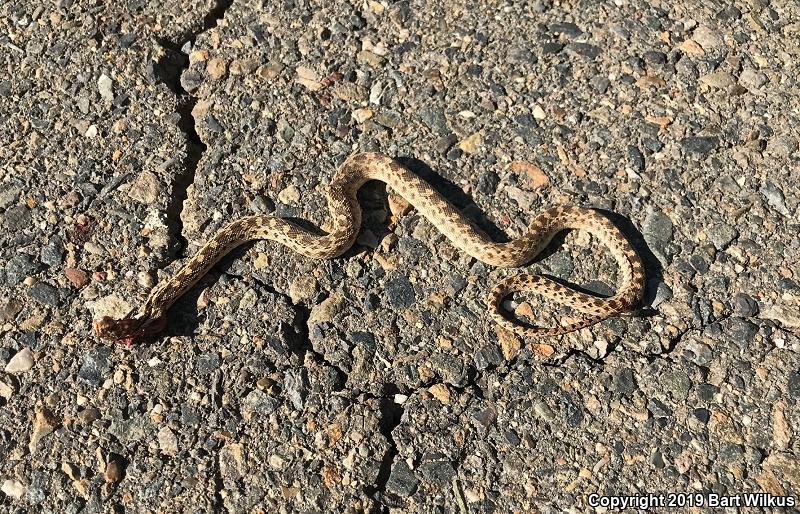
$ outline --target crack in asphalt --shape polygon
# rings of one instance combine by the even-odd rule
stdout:
[[[184,164],[184,171],[176,176],[170,201],[166,211],[167,219],[173,224],[170,228],[184,250],[188,246],[183,231],[183,225],[181,215],[188,196],[188,187],[193,184],[200,161],[207,150],[207,146],[199,136],[192,112],[198,99],[183,88],[180,78],[183,72],[189,68],[189,58],[187,50],[193,47],[198,36],[214,28],[233,4],[233,0],[218,0],[217,4],[204,17],[200,28],[189,30],[172,41],[158,38],[158,42],[164,50],[164,54],[155,65],[153,69],[155,76],[175,94],[177,101],[176,111],[179,115],[178,128],[186,136],[187,154]]]
[[[184,89],[180,82],[181,74],[189,68],[189,56],[183,49],[193,46],[198,36],[215,27],[232,4],[234,0],[218,0],[215,6],[205,15],[199,28],[189,30],[172,41],[162,39],[158,40],[165,53],[154,66],[153,71],[158,80],[169,88],[175,96],[177,101],[176,110],[179,116],[178,128],[185,135],[187,153],[182,173],[177,174],[175,180],[170,201],[166,209],[166,215],[170,223],[170,229],[182,248],[187,248],[187,242],[183,234],[183,225],[181,215],[188,196],[188,187],[194,183],[199,164],[207,148],[197,133],[195,122],[192,111],[198,99]],[[222,495],[224,483],[220,467],[219,454],[213,459],[213,493],[212,506],[215,511],[221,511],[225,507]]]

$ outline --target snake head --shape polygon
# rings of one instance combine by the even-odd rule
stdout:
[[[130,347],[135,340],[144,336],[158,332],[164,328],[166,321],[163,316],[155,319],[126,318],[122,319],[115,319],[108,316],[105,316],[93,322],[93,327],[95,335],[102,339],[112,340]]]

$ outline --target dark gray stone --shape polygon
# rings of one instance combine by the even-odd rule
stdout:
[[[710,228],[707,232],[707,236],[718,250],[723,250],[734,240],[739,236],[738,230],[734,227],[726,223],[719,223]]]
[[[418,473],[434,486],[442,486],[449,485],[452,479],[455,475],[455,471],[450,461],[443,460],[438,461],[424,462],[418,467]]]
[[[47,244],[42,247],[40,254],[40,261],[46,265],[51,266],[55,266],[60,264],[62,260],[64,252],[64,248],[63,243],[60,237],[54,237],[49,240]]]
[[[616,392],[622,395],[627,396],[637,390],[637,386],[633,369],[629,368],[623,368],[614,374],[613,383],[613,387]]]
[[[785,198],[781,189],[772,182],[768,181],[763,184],[760,191],[767,201],[768,204],[774,209],[784,215],[789,215],[790,213],[785,203]]]
[[[485,194],[490,195],[494,193],[500,181],[499,176],[495,172],[491,171],[484,171],[479,175],[477,183],[477,187],[479,191]]]
[[[396,308],[407,308],[417,302],[416,294],[413,286],[406,276],[398,274],[385,283],[385,292],[391,305]]]
[[[697,393],[699,399],[705,402],[714,402],[714,397],[719,391],[719,387],[712,384],[707,383],[703,383],[698,385],[696,389]]]
[[[594,77],[589,81],[591,85],[598,93],[605,93],[610,85],[610,80],[607,78],[599,75]]]
[[[709,422],[710,416],[710,410],[703,408],[697,408],[693,410],[693,414],[696,419],[705,424]]]
[[[756,325],[743,319],[735,318],[730,321],[727,331],[732,340],[741,346],[745,346],[753,341],[760,328]]]
[[[7,285],[12,286],[16,285],[22,281],[25,277],[34,273],[39,267],[28,254],[20,253],[9,259],[9,260],[5,268],[5,280]]]
[[[719,456],[720,461],[726,464],[730,464],[740,462],[744,460],[744,450],[741,445],[732,443],[727,443],[720,449]]]
[[[261,417],[265,417],[275,411],[279,404],[277,399],[258,389],[254,389],[243,398],[242,407],[244,411],[257,414]]]
[[[787,385],[787,389],[790,396],[794,398],[800,397],[800,372],[795,371],[791,371],[788,375]]]
[[[494,424],[497,417],[497,412],[495,408],[491,406],[478,411],[473,414],[473,419],[479,426],[485,430],[487,430]]]
[[[562,34],[572,39],[580,36],[583,32],[576,24],[569,22],[559,22],[549,25],[549,31],[554,34]]]
[[[673,415],[673,411],[668,406],[658,399],[654,398],[648,401],[648,410],[652,413],[654,417],[658,417],[662,418],[669,417]]]
[[[684,152],[695,155],[704,156],[715,150],[719,145],[719,139],[715,136],[704,136],[702,137],[687,137],[681,140],[681,146]]]
[[[739,293],[733,297],[732,301],[734,313],[737,316],[743,318],[748,318],[754,316],[758,313],[758,303],[750,296],[743,293]]]
[[[199,374],[203,375],[211,373],[219,368],[221,362],[219,354],[215,352],[211,352],[198,356],[196,359],[196,369]]]
[[[42,282],[37,282],[28,288],[28,296],[32,299],[40,303],[51,306],[58,306],[61,300],[59,289],[49,284]]]
[[[596,59],[602,52],[601,48],[595,45],[587,43],[576,42],[574,43],[570,43],[566,45],[565,49],[574,53],[582,56],[592,60]]]
[[[639,171],[644,170],[645,166],[645,160],[643,155],[638,147],[633,145],[627,145],[626,150],[627,158],[633,168]]]
[[[111,347],[98,347],[86,353],[78,373],[78,377],[87,382],[94,387],[97,387],[104,378],[109,369],[109,358],[111,351]]]
[[[447,135],[450,131],[447,125],[447,120],[445,116],[444,109],[441,107],[432,105],[419,109],[418,115],[424,124],[433,132],[440,135]]]
[[[659,210],[654,210],[646,215],[643,225],[643,235],[647,243],[652,246],[662,254],[665,250],[666,245],[672,241],[674,230],[672,220]]]
[[[474,357],[474,361],[475,365],[478,370],[485,370],[492,366],[497,365],[503,362],[503,357],[498,347],[496,346],[489,346],[476,351]]]
[[[662,453],[659,451],[655,451],[650,455],[649,462],[651,466],[657,469],[663,469],[665,466],[665,462],[664,462]]]
[[[30,228],[31,218],[31,211],[26,205],[16,205],[6,210],[3,216],[4,223],[7,228],[12,231],[21,231]]]
[[[399,459],[393,465],[386,486],[387,492],[403,497],[411,496],[416,491],[419,482],[414,474],[409,467],[405,460]]]

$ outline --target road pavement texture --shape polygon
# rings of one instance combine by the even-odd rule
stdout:
[[[800,394],[800,232],[798,222],[800,9],[789,2],[617,2],[225,1],[48,2],[0,1],[0,457],[0,509],[9,512],[587,512],[589,495],[683,492],[796,494],[800,486],[797,398]],[[564,337],[526,341],[495,329],[482,302],[492,283],[514,271],[489,268],[454,249],[432,225],[378,183],[362,188],[363,230],[353,249],[331,262],[304,258],[268,241],[249,244],[225,259],[171,310],[167,331],[130,349],[98,341],[90,332],[93,317],[126,314],[226,222],[255,212],[298,218],[323,227],[328,218],[323,192],[338,164],[354,150],[387,152],[427,179],[494,238],[515,237],[538,212],[551,205],[574,204],[607,210],[644,256],[649,282],[641,310]],[[553,275],[592,291],[609,294],[619,278],[612,258],[587,234],[571,232],[527,269]],[[563,314],[535,298],[518,296],[509,307],[544,324]]]

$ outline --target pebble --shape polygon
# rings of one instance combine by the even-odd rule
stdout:
[[[176,455],[178,452],[178,439],[175,433],[167,426],[162,426],[157,433],[157,438],[160,450],[165,454],[170,455]]]
[[[283,385],[287,396],[297,410],[302,410],[307,393],[307,381],[302,370],[291,370],[285,373]]]
[[[84,271],[79,269],[71,268],[67,268],[64,272],[66,277],[75,288],[79,289],[84,287],[89,281],[89,275]]]
[[[767,77],[764,73],[756,71],[750,68],[745,68],[739,75],[738,83],[742,86],[751,90],[757,90],[764,86],[768,81]]]
[[[615,374],[613,382],[615,391],[624,396],[628,396],[637,390],[634,371],[630,368],[624,368]]]
[[[459,143],[459,149],[466,153],[471,154],[477,153],[481,146],[482,142],[482,135],[479,133],[474,133]]]
[[[558,22],[549,25],[549,32],[556,34],[562,34],[566,36],[571,39],[577,38],[577,37],[584,33],[576,24],[569,22]]]
[[[671,219],[662,212],[658,210],[653,210],[647,214],[643,223],[643,235],[648,245],[652,246],[656,250],[663,254],[667,245],[672,241],[674,233],[674,228]]]
[[[117,457],[109,458],[109,459],[104,472],[104,478],[107,483],[116,483],[121,481],[124,476],[124,467],[121,461]]]
[[[279,202],[286,204],[297,204],[301,197],[300,191],[298,187],[294,185],[290,185],[280,191],[277,197]]]
[[[24,303],[19,299],[11,298],[6,300],[0,300],[0,322],[7,322],[13,320],[16,315],[23,309]]]
[[[384,290],[392,307],[397,308],[407,308],[414,304],[417,300],[416,293],[413,286],[406,276],[397,274],[384,284]]]
[[[652,413],[654,417],[661,418],[665,418],[669,417],[673,415],[673,411],[664,403],[658,399],[654,398],[648,399],[647,409]]]
[[[12,396],[14,392],[14,387],[10,384],[0,379],[0,398],[5,398],[3,399],[9,400]]]
[[[668,371],[660,375],[660,379],[659,380],[664,390],[672,394],[675,399],[682,400],[686,398],[693,382],[685,372],[678,370],[675,371]]]
[[[355,122],[360,124],[370,119],[375,115],[372,109],[367,107],[368,108],[363,108],[357,109],[352,112],[352,118]]]
[[[424,462],[419,465],[418,470],[419,474],[426,479],[429,484],[435,487],[442,487],[446,485],[449,485],[455,475],[455,471],[451,463],[445,460],[437,460],[430,462]]]
[[[723,46],[724,42],[723,39],[719,33],[704,25],[699,25],[694,31],[691,38],[698,43],[704,50],[709,51],[717,48]]]
[[[26,493],[27,489],[21,481],[14,479],[6,479],[0,487],[0,491],[1,491],[6,495],[19,501]]]
[[[507,186],[505,190],[508,197],[516,202],[520,209],[527,211],[531,210],[534,204],[537,200],[537,196],[533,193],[514,186]]]
[[[105,101],[109,103],[113,102],[114,98],[113,89],[113,82],[111,78],[104,74],[101,74],[97,82],[98,90],[99,94]]]
[[[26,347],[21,350],[14,355],[5,367],[5,372],[15,374],[24,373],[30,370],[34,364],[34,356],[32,351]]]
[[[710,418],[710,410],[703,408],[697,408],[693,410],[693,416],[703,424],[707,424]]]
[[[767,145],[767,152],[783,158],[790,158],[798,149],[798,139],[795,137],[787,133],[781,133],[770,139]]]
[[[45,409],[37,406],[35,418],[28,446],[29,451],[32,453],[36,451],[40,440],[51,434],[55,429],[58,423],[54,415]]]
[[[523,46],[510,45],[506,54],[506,58],[510,63],[517,64],[535,63],[537,60],[536,56],[527,48]]]
[[[408,497],[416,492],[419,482],[412,471],[404,460],[397,460],[392,466],[386,486],[387,492],[403,497]]]
[[[681,146],[684,152],[700,156],[704,156],[715,150],[719,145],[719,139],[715,136],[703,136],[697,137],[693,136],[691,137],[686,137],[681,140]]]
[[[277,400],[265,392],[260,389],[254,389],[244,397],[242,404],[243,408],[244,419],[248,420],[257,415],[262,418],[269,416],[277,408]]]
[[[130,186],[128,193],[129,197],[135,201],[147,205],[154,204],[158,199],[162,193],[162,188],[157,176],[153,173],[145,170],[139,173]]]
[[[315,323],[322,323],[330,321],[345,307],[345,300],[337,294],[328,297],[320,303],[312,308],[309,316],[308,323],[309,327]]]
[[[32,215],[31,216],[31,211],[26,205],[18,205],[7,209],[3,215],[2,219],[8,229],[12,231],[22,231],[29,228]]]
[[[18,200],[19,196],[22,191],[19,187],[12,186],[8,186],[4,191],[0,192],[0,210],[5,210],[14,204]]]
[[[590,80],[590,83],[594,90],[601,94],[605,93],[608,89],[611,83],[611,81],[606,77],[601,76],[597,75]]]
[[[227,69],[227,65],[224,59],[217,57],[207,61],[206,67],[206,71],[211,79],[215,80],[219,80],[225,76]]]
[[[785,198],[781,189],[772,182],[766,181],[761,187],[760,191],[771,207],[783,215],[788,216],[790,213],[785,203]]]
[[[643,155],[638,147],[629,144],[626,148],[627,158],[633,168],[639,171],[644,170],[645,166],[645,160]]]
[[[292,282],[289,289],[289,294],[293,303],[296,303],[313,298],[316,294],[318,286],[318,281],[312,276],[305,274],[300,274]]]
[[[428,388],[429,393],[435,398],[439,401],[444,404],[450,404],[450,392],[448,388],[445,384],[436,384]]]
[[[548,404],[542,401],[537,401],[534,405],[534,410],[536,414],[544,420],[550,422],[556,419],[556,415],[555,414]]]
[[[500,181],[500,177],[496,173],[492,171],[484,171],[478,176],[477,185],[478,190],[483,193],[489,195],[493,194],[497,187]]]
[[[718,71],[704,76],[699,79],[701,83],[715,88],[724,89],[732,87],[736,82],[736,81],[729,72]]]
[[[588,43],[574,42],[566,45],[565,50],[571,53],[593,60],[597,58],[602,52],[601,48],[595,45],[590,44]]]
[[[529,187],[534,190],[548,186],[550,182],[549,178],[545,172],[537,165],[523,161],[514,161],[509,165],[509,169],[514,172],[523,173],[527,179]]]
[[[723,250],[729,246],[739,235],[738,229],[726,223],[718,223],[709,229],[706,234],[711,242],[713,243],[717,250]]]
[[[368,50],[362,50],[357,54],[357,58],[360,62],[364,62],[374,68],[378,68],[382,66],[385,60],[385,58],[374,53]]]
[[[98,347],[87,352],[79,369],[77,377],[87,382],[94,387],[97,387],[108,371],[110,366],[109,359],[111,352],[111,348],[107,347]]]
[[[747,318],[755,316],[758,312],[758,303],[750,296],[743,293],[738,293],[733,297],[732,301],[734,313],[737,316],[743,318]]]
[[[745,346],[753,341],[759,329],[757,325],[745,320],[734,318],[729,325],[728,332],[732,340],[741,346]]]
[[[80,412],[78,415],[78,419],[80,420],[82,424],[86,425],[90,424],[94,421],[101,418],[101,412],[96,408],[92,407],[88,407]]]
[[[669,285],[663,281],[659,280],[656,287],[656,292],[653,299],[651,303],[651,307],[656,308],[660,305],[669,300],[673,298],[673,292]]]
[[[28,289],[28,296],[35,301],[45,305],[54,306],[59,306],[61,299],[59,290],[52,285],[42,282],[37,282]]]
[[[47,266],[55,266],[60,264],[62,260],[64,252],[63,241],[58,237],[54,237],[49,240],[47,244],[42,247],[40,254],[40,261]]]
[[[16,285],[22,281],[27,276],[32,274],[37,270],[37,266],[29,255],[25,254],[17,254],[8,261],[5,268],[5,279],[7,285],[12,286]]]
[[[423,108],[418,111],[418,115],[424,124],[433,132],[440,135],[445,135],[450,132],[444,112],[443,108],[436,106],[429,106]]]

